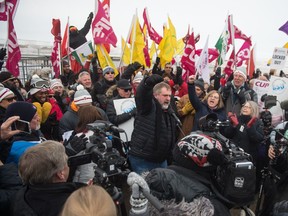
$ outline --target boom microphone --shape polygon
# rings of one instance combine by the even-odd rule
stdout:
[[[179,126],[180,126],[181,128],[182,124],[180,120],[177,116],[172,108],[170,108],[172,107],[168,108],[168,113],[173,116],[173,117],[176,121]]]
[[[285,100],[281,102],[280,105],[281,109],[284,110],[288,110],[288,100]]]

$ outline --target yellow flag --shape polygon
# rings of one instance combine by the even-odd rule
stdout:
[[[107,66],[109,66],[113,68],[115,73],[114,76],[116,77],[119,73],[112,60],[106,50],[104,46],[102,45],[104,44],[96,44],[96,50],[98,57],[98,59],[102,69]]]
[[[184,51],[185,44],[182,38],[178,40],[177,43],[177,51],[176,49],[175,55],[183,55]]]
[[[130,50],[128,46],[128,45],[123,38],[122,36],[122,54],[123,52],[122,56],[123,54],[122,59],[123,63],[127,65],[130,64],[131,54]]]
[[[167,62],[171,62],[171,61],[174,55],[174,49],[171,45],[171,34],[170,29],[164,28],[164,34],[163,38],[160,43],[158,47],[158,48],[160,51],[159,56],[162,68]]]
[[[151,60],[156,52],[156,45],[154,41],[153,41],[151,45],[149,54],[150,56],[150,58]]]
[[[136,61],[139,62],[141,64],[146,66],[144,54],[143,50],[145,46],[144,36],[140,27],[140,25],[138,17],[137,16],[135,24],[133,26],[130,39],[131,45],[132,62],[130,60],[130,64]]]
[[[177,48],[177,41],[176,30],[169,16],[168,15],[168,20],[169,28],[171,35],[171,44],[173,47],[175,51]]]

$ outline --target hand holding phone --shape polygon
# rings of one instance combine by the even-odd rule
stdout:
[[[11,126],[12,130],[21,130],[19,131],[24,132],[30,134],[31,132],[30,123],[26,121],[20,119],[15,121],[14,121],[12,125]]]

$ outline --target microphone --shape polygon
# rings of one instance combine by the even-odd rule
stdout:
[[[125,132],[125,130],[116,126],[109,122],[108,121],[106,125],[108,126],[106,127],[110,127],[108,128],[114,132],[119,132],[120,133]]]
[[[182,124],[180,120],[177,116],[172,108],[171,107],[168,109],[168,113],[173,116],[173,117],[176,121],[179,126],[182,126]]]
[[[288,100],[285,100],[281,102],[280,105],[281,109],[284,110],[288,110]]]

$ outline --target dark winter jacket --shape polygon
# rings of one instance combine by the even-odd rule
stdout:
[[[135,107],[129,111],[130,112],[125,112],[121,114],[117,115],[116,112],[113,101],[119,99],[124,99],[119,95],[108,101],[106,111],[108,118],[111,123],[116,125],[117,126],[127,121],[133,117],[134,116],[133,111],[134,108],[135,110]]]
[[[64,86],[65,87],[69,87],[69,86],[74,84],[76,82],[75,80],[75,76],[73,72],[73,71],[70,70],[69,73],[65,73],[60,75],[59,78],[60,78],[62,83]]]
[[[161,200],[168,200],[175,199],[175,202],[178,203],[184,198],[186,202],[193,202],[194,198],[204,197],[208,198],[212,204],[214,208],[214,215],[217,216],[217,215],[221,216],[230,215],[228,208],[217,199],[216,196],[211,189],[210,186],[211,183],[203,177],[197,174],[191,170],[178,166],[173,165],[168,167],[168,169],[158,168],[151,170],[148,174],[145,179],[149,186],[152,194]]]
[[[22,188],[22,182],[18,174],[18,170],[16,164],[12,163],[8,163],[10,164],[5,164],[1,166],[0,167],[0,209],[1,215],[9,216],[11,198],[18,190]]]
[[[49,216],[54,216],[59,215],[66,200],[70,195],[73,192],[79,188],[85,185],[80,183],[69,183],[65,182],[63,183],[56,183],[41,185],[31,185],[23,187],[20,191],[18,191],[14,198],[12,202],[12,211],[14,216],[28,216],[26,215],[32,216],[36,215]]]
[[[171,156],[173,147],[174,147],[176,139],[176,121],[167,110],[163,110],[159,103],[153,96],[153,87],[148,86],[145,84],[145,80],[143,80],[138,87],[137,94],[135,98],[137,110],[137,113],[134,124],[134,129],[132,133],[131,142],[131,148],[129,152],[131,155],[142,158],[148,161],[160,163],[166,160]],[[171,107],[167,108],[171,110]]]
[[[195,90],[195,86],[194,84],[190,84],[189,83],[188,88],[189,99],[196,112],[195,114],[193,126],[192,131],[195,131],[200,130],[199,123],[198,125],[199,121],[200,118],[212,113],[215,113],[220,121],[225,121],[226,119],[226,114],[224,108],[214,109],[215,110],[210,109],[207,103],[200,101],[200,100],[197,96]]]
[[[92,20],[92,18],[88,18],[83,28],[78,31],[70,32],[69,37],[69,46],[74,49],[78,48],[80,46],[86,42],[87,42],[87,40],[85,36],[87,35],[90,29],[91,24]]]
[[[226,92],[224,88],[226,87],[222,87],[220,90],[221,95],[224,101],[226,114],[227,113],[229,112],[236,113],[238,116],[240,113],[240,111],[243,103],[248,100],[251,100],[257,103],[258,103],[258,98],[257,94],[254,90],[249,88],[246,83],[241,87],[238,89],[236,89],[232,80],[232,86],[230,90]],[[240,97],[244,97],[242,100],[242,104]],[[243,91],[242,92],[242,93],[239,92]]]
[[[246,152],[253,156],[253,159],[256,160],[256,158],[258,150],[260,143],[264,140],[264,136],[263,125],[261,121],[262,120],[257,119],[255,123],[249,128],[247,127],[247,123],[251,120],[250,116],[239,115],[238,118],[239,123],[236,127],[230,126],[225,128],[224,131],[224,135],[232,140],[232,142],[241,148]]]
[[[111,82],[106,80],[104,77],[103,79],[97,82],[94,86],[91,93],[93,102],[100,105],[100,107],[104,110],[106,110],[107,105],[108,101],[106,94],[107,90],[112,86],[116,84],[117,82],[115,79],[112,81]]]

